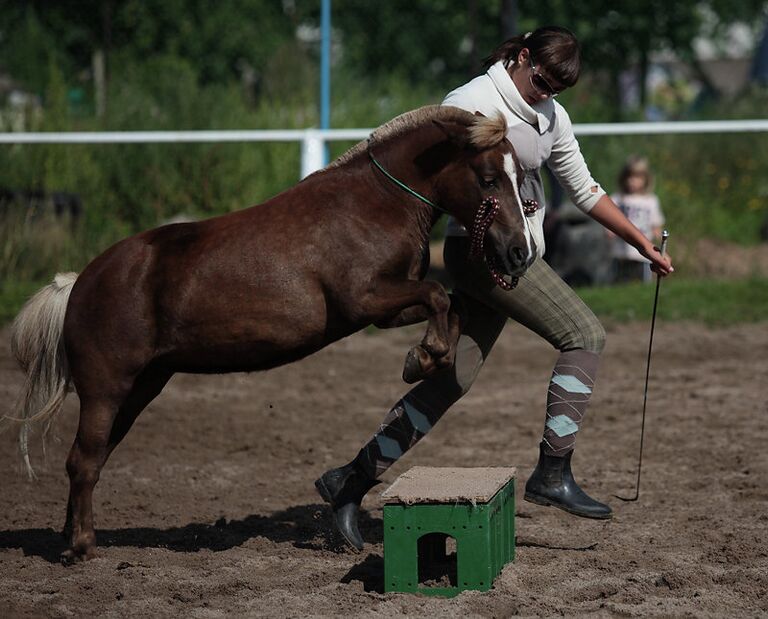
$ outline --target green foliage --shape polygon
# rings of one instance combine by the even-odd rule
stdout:
[[[33,92],[41,93],[45,92],[49,77],[44,70],[52,59],[60,63],[67,59],[44,25],[38,18],[34,10],[21,6],[21,3],[8,3],[0,9],[0,19],[2,38],[0,45],[1,55],[0,68],[6,70]]]
[[[259,76],[259,69],[266,66],[275,49],[292,38],[299,15],[287,9],[288,4],[271,0],[229,0],[225,2],[210,2],[201,0],[65,0],[28,0],[4,3],[0,8],[0,24],[4,37],[1,44],[4,68],[29,87],[39,91],[39,69],[54,52],[72,75],[89,67],[93,52],[98,49],[118,55],[110,64],[119,66],[118,60],[140,63],[156,55],[183,57],[196,68],[196,74],[202,83],[222,83],[240,76],[249,67]]]
[[[15,317],[25,302],[34,295],[36,291],[48,282],[44,280],[36,281],[0,280],[0,325],[5,325],[11,322]]]
[[[158,224],[174,216],[205,217],[238,209],[264,200],[299,181],[299,144],[257,144],[163,144],[72,146],[62,145],[13,146],[0,148],[0,187],[75,192],[83,198],[84,216],[74,229],[68,263],[76,269],[117,239]],[[669,227],[675,235],[676,254],[703,236],[746,244],[757,242],[760,225],[768,216],[768,144],[762,134],[585,137],[579,140],[594,176],[610,191],[616,190],[615,179],[624,160],[629,153],[647,155],[656,174],[656,187]],[[173,129],[180,127],[231,128],[235,127],[288,128],[317,124],[317,113],[312,104],[283,105],[261,98],[256,106],[247,103],[237,85],[203,87],[187,77],[183,61],[158,58],[146,76],[140,71],[126,72],[126,77],[114,86],[108,119],[111,128]],[[439,95],[394,79],[376,84],[353,80],[338,89],[346,95],[334,109],[333,125],[374,127],[405,110],[438,101]],[[52,252],[30,249],[20,254],[7,251],[0,264],[0,276],[34,277],[63,268]],[[69,119],[58,104],[45,114],[42,125],[47,128],[99,128],[99,120]],[[61,102],[53,70],[49,98]],[[177,94],[163,95],[164,83],[175,79]],[[341,154],[352,143],[333,143],[331,156]],[[45,235],[29,234],[24,244],[45,243]],[[582,108],[574,101],[568,105],[577,120]],[[755,95],[755,107],[762,105],[764,95]],[[746,115],[751,115],[745,100],[739,104]],[[5,225],[3,234],[18,229]],[[20,250],[19,243],[6,245]]]
[[[607,190],[617,190],[616,179],[625,158],[631,153],[647,156],[656,175],[655,191],[658,195],[670,229],[676,232],[676,245],[706,237],[752,245],[759,241],[760,225],[768,216],[768,145],[763,134],[695,135],[586,137],[579,140],[594,176],[601,180]]]
[[[33,92],[43,92],[44,84],[40,69],[53,56],[70,80],[87,80],[93,55],[98,49],[106,54],[110,80],[123,64],[141,64],[156,56],[175,56],[189,62],[200,85],[223,84],[238,79],[254,98],[270,92],[275,67],[282,68],[279,56],[316,57],[318,49],[311,36],[319,21],[319,0],[230,0],[221,3],[198,0],[27,0],[0,4],[0,66]],[[377,80],[394,76],[443,91],[478,73],[482,61],[503,38],[500,0],[388,0],[382,3],[365,0],[333,0],[332,17],[335,43],[335,70]],[[591,0],[587,2],[518,0],[518,31],[524,32],[546,24],[560,24],[574,31],[582,43],[584,60],[596,77],[593,86],[611,105],[613,116],[618,115],[618,74],[634,64],[644,70],[651,53],[669,49],[695,65],[691,41],[702,32],[716,38],[736,20],[758,27],[768,4],[765,0],[629,0],[618,5],[612,0]],[[300,42],[296,34],[299,29],[304,33]]]
[[[480,54],[487,55],[499,41],[498,2],[485,0],[472,3],[476,12],[473,18],[467,4],[448,0],[392,0],[385,2],[371,2],[364,0],[334,0],[334,25],[343,33],[345,48],[343,62],[346,67],[364,67],[364,74],[378,78],[395,75],[415,84],[422,83],[434,86],[460,83],[480,69]]]
[[[768,320],[768,280],[755,278],[740,280],[692,280],[680,279],[673,275],[664,279],[660,285],[657,319],[661,321],[693,320],[712,325],[725,325]],[[581,289],[577,292],[596,314],[606,322],[649,321],[652,314],[655,285],[638,283],[619,286]]]
[[[311,36],[319,18],[319,1],[235,0],[217,3],[196,0],[31,0],[0,4],[0,67],[41,98],[44,109],[26,116],[28,130],[149,130],[240,128],[302,128],[317,125],[317,42]],[[20,190],[68,191],[82,196],[84,213],[76,223],[53,220],[43,204],[26,213],[17,202],[0,211],[0,278],[36,279],[65,268],[80,269],[89,259],[120,238],[179,216],[208,217],[260,202],[297,182],[299,173],[298,144],[253,144],[53,146],[3,146],[0,150],[0,186]],[[500,41],[498,0],[391,0],[384,2],[333,0],[334,48],[332,127],[374,127],[407,110],[440,101],[446,92],[477,72],[480,60]],[[705,236],[746,243],[756,242],[759,226],[768,216],[768,144],[762,135],[586,137],[580,141],[595,177],[611,190],[622,161],[630,152],[647,155],[657,174],[656,188],[678,248]],[[642,59],[642,52],[666,46],[684,52],[702,19],[701,7],[724,17],[720,23],[756,16],[767,3],[756,0],[708,0],[701,2],[627,2],[620,11],[605,0],[583,3],[518,1],[521,31],[546,23],[561,23],[574,29],[582,41],[588,66],[606,70],[587,72],[581,83],[561,96],[575,123],[611,119],[616,108],[604,75]],[[766,90],[755,90],[732,102],[711,102],[698,110],[699,117],[760,117],[768,105]],[[94,105],[72,106],[72,92],[81,90],[92,100],[91,61],[95,51],[104,51],[108,72],[106,114],[96,118]],[[333,143],[329,150],[334,158],[353,144]]]
[[[768,219],[768,144],[765,133],[689,134],[579,137],[579,143],[593,176],[610,192],[617,191],[617,177],[624,162],[630,154],[647,156],[655,176],[655,191],[658,195],[669,227],[674,235],[674,255],[687,254],[697,240],[704,237],[748,245],[760,242],[760,228]],[[743,93],[736,101],[712,101],[698,110],[697,119],[761,118],[768,107],[768,90],[756,88]],[[581,84],[561,98],[575,123],[600,121],[605,118],[605,103]]]

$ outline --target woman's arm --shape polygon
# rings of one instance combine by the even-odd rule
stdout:
[[[547,164],[575,206],[587,214],[605,192],[602,188],[594,179],[590,173],[573,132],[571,121],[565,109],[554,101],[556,115],[555,122],[555,134]]]
[[[573,133],[571,121],[565,109],[555,102],[557,133],[548,162],[551,169],[575,205],[600,223],[607,229],[638,249],[639,253],[651,261],[651,269],[662,275],[666,275],[674,271],[668,256],[662,257],[660,253],[653,245],[626,217],[590,174]]]
[[[588,213],[594,219],[610,231],[615,234],[634,247],[652,263],[652,270],[661,275],[665,276],[674,271],[670,257],[666,255],[662,257],[659,251],[648,238],[629,221],[609,196],[607,194],[602,196]]]

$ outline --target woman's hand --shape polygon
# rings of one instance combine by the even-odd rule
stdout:
[[[651,270],[664,277],[675,271],[668,255],[662,256],[659,248],[654,246],[652,242],[644,236],[642,232],[629,221],[609,196],[605,193],[598,201],[588,214],[608,230],[636,248],[641,254],[651,262]]]
[[[660,248],[655,246],[648,240],[647,245],[637,248],[640,253],[651,262],[651,270],[661,276],[666,276],[674,272],[674,268],[672,266],[671,257],[666,253],[662,256]]]

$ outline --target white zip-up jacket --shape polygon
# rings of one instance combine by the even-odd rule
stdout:
[[[543,223],[546,205],[540,170],[542,165],[547,164],[574,204],[584,212],[589,212],[598,200],[606,193],[592,177],[587,167],[573,132],[571,121],[565,109],[552,98],[538,102],[531,106],[523,99],[505,67],[503,62],[499,61],[484,74],[449,93],[441,103],[490,116],[500,111],[506,119],[508,126],[507,137],[512,144],[525,174],[520,190],[522,199],[535,199],[541,207],[529,221],[540,258],[544,252]],[[447,235],[467,235],[463,225],[452,219],[449,223]]]

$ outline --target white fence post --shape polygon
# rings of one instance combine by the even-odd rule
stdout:
[[[321,132],[313,129],[306,129],[301,142],[301,179],[320,169],[324,166],[324,140]]]

